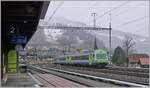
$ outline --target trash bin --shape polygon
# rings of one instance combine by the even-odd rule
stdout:
[[[27,71],[27,66],[25,64],[21,64],[19,67],[20,71],[20,73],[26,73]]]

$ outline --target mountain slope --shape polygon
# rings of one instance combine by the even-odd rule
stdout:
[[[38,43],[46,45],[49,47],[55,46],[64,47],[71,47],[87,49],[95,47],[94,46],[94,38],[96,35],[98,47],[100,48],[109,49],[109,32],[107,31],[73,31],[55,30],[49,29],[41,30],[39,28],[31,40],[30,43]],[[134,40],[136,43],[135,48],[137,52],[142,53],[149,53],[149,47],[148,38],[142,36],[129,33],[122,32],[117,30],[113,30],[112,28],[112,50],[113,50],[118,46],[122,46],[122,42],[124,38],[125,35],[131,36]],[[58,23],[63,25],[80,26],[88,26],[85,24],[80,22],[76,22],[65,19],[66,18],[54,17],[50,22],[42,21],[41,19],[40,24],[45,25],[52,25]],[[49,32],[45,30],[50,30],[50,32]]]

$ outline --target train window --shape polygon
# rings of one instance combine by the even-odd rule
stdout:
[[[72,58],[72,60],[88,60],[89,58],[89,56],[87,55],[83,56],[77,56]]]
[[[103,58],[101,59],[106,58],[107,58],[107,54],[96,54],[96,58],[99,59]]]
[[[66,60],[66,58],[59,58],[59,60]]]
[[[81,56],[82,61],[83,60],[87,60],[89,58],[87,54],[86,56]]]

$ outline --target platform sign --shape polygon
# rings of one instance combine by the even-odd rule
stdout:
[[[17,54],[16,50],[10,50],[8,53],[8,72],[12,73],[16,73],[17,71]]]
[[[27,41],[27,37],[26,36],[18,35],[20,36],[14,35],[12,37],[11,35],[10,42],[13,44],[25,44]]]

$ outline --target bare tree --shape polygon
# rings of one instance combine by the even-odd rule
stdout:
[[[130,55],[129,54],[129,51],[133,51],[131,49],[134,47],[135,43],[132,37],[130,36],[125,35],[125,39],[123,41],[123,47],[125,51],[126,56]]]

